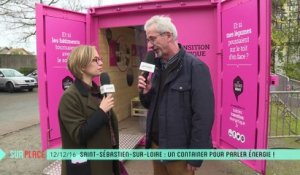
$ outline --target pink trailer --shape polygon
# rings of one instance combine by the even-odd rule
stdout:
[[[79,13],[37,4],[36,8],[37,18],[37,44],[39,83],[39,98],[42,145],[43,150],[60,146],[60,136],[57,115],[58,102],[65,88],[69,86],[73,79],[66,67],[66,59],[71,49],[77,45],[84,44],[95,45],[100,52],[104,48],[102,35],[109,30],[115,32],[124,27],[136,30],[141,29],[146,20],[155,15],[167,15],[172,18],[178,30],[178,40],[186,49],[208,64],[212,75],[216,102],[216,112],[213,132],[213,143],[216,148],[225,149],[267,149],[268,112],[269,108],[270,64],[270,35],[271,1],[267,0],[192,0],[174,1],[156,1],[90,8],[87,14]],[[265,174],[266,164],[265,160],[242,161],[258,173]],[[142,47],[131,46],[138,56],[140,49],[142,57],[145,50],[145,35],[136,35]],[[109,55],[110,65],[117,65],[118,55]],[[110,42],[110,48],[120,47],[117,42]]]

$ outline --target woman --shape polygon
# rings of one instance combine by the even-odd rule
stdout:
[[[111,94],[106,97],[101,96],[99,92],[99,87],[91,80],[95,77],[99,76],[103,69],[103,61],[93,46],[80,46],[73,49],[68,60],[68,68],[75,78],[75,82],[64,92],[59,105],[59,119],[62,141],[62,149],[109,149],[118,148],[118,131],[117,120],[114,114],[109,116],[108,113],[114,105],[114,100]],[[62,175],[119,175],[119,166],[118,161],[104,161],[97,160],[93,161],[85,160],[67,160],[62,162]]]

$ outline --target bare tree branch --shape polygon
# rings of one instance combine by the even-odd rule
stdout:
[[[59,2],[59,0],[52,0],[47,4],[50,6]]]
[[[34,36],[36,32],[35,29],[35,2],[37,2],[51,6],[52,6],[59,3],[62,6],[67,9],[72,10],[78,11],[82,11],[84,8],[81,3],[80,0],[0,0],[0,22],[3,22],[7,24],[7,29],[13,31],[17,33],[21,33],[20,35],[21,41],[27,41],[30,37]]]
[[[33,26],[34,28],[35,24],[36,23],[32,23],[23,21],[8,21],[7,23],[11,24],[13,25],[9,28],[12,29],[17,29],[23,27],[29,26]],[[19,27],[16,27],[17,26]]]
[[[10,2],[12,0],[0,0],[0,5],[2,6]]]
[[[28,41],[30,37],[37,35],[36,34],[36,30],[35,30],[31,32],[26,32],[23,38],[21,38],[21,41]]]
[[[35,6],[31,6],[27,4],[22,4],[29,9],[34,10],[35,10]]]
[[[63,7],[69,10],[78,11],[82,11],[87,7],[82,6],[81,2],[79,1],[81,0],[72,0],[70,1],[71,0],[67,1],[65,7]]]

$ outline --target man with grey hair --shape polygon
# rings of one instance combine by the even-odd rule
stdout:
[[[177,41],[177,31],[175,26],[169,17],[163,16],[154,16],[147,21],[144,27],[146,32],[148,49],[155,52],[155,72],[149,77],[139,76],[138,87],[141,89],[140,96],[141,103],[148,109],[147,119],[146,140],[146,148],[173,149],[212,149],[211,132],[214,116],[214,97],[211,79],[209,70],[206,64],[194,56],[186,52],[182,46]],[[154,175],[193,175],[197,167],[201,166],[203,160],[191,160],[169,161],[162,160],[160,161],[153,161]]]

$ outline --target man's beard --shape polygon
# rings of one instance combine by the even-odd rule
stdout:
[[[157,50],[155,51],[156,57],[157,57],[161,58],[162,56],[163,55],[161,50]]]

